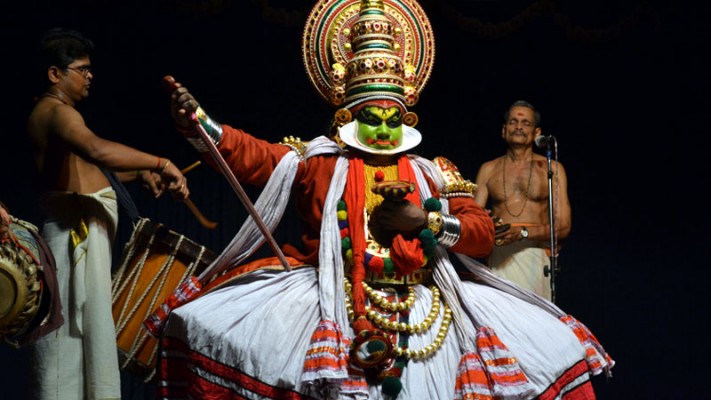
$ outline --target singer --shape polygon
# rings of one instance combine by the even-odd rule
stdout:
[[[550,266],[550,248],[549,197],[547,178],[548,169],[546,157],[534,152],[534,143],[543,149],[553,145],[555,138],[542,135],[540,114],[530,102],[520,100],[513,103],[505,113],[501,135],[507,146],[506,154],[482,164],[477,173],[475,199],[478,204],[488,209],[497,226],[494,249],[488,259],[488,265],[494,273],[538,294],[552,301],[550,274],[546,268]],[[554,239],[558,241],[567,238],[571,230],[571,209],[567,192],[567,179],[564,166],[555,160],[552,165],[554,209],[555,223]]]

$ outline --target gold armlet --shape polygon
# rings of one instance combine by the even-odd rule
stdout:
[[[291,136],[287,137],[284,137],[280,143],[281,144],[291,148],[291,149],[295,151],[300,158],[303,159],[306,151],[306,146],[307,148],[306,142],[302,142],[300,138]]]
[[[441,197],[445,198],[458,197],[469,197],[473,198],[477,185],[473,183],[469,180],[465,180],[460,173],[455,165],[449,160],[443,157],[436,157],[433,161],[445,182],[445,186],[440,189]]]

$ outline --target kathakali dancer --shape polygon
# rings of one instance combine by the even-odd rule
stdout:
[[[281,143],[271,143],[209,118],[186,88],[174,82],[172,110],[178,128],[213,167],[219,162],[209,150],[211,145],[240,182],[264,188],[254,207],[270,230],[276,227],[292,195],[304,228],[300,245],[284,245],[280,264],[279,256],[241,264],[264,240],[251,217],[202,277],[189,283],[145,324],[162,337],[162,357],[158,373],[161,398],[209,398],[448,399],[595,398],[590,376],[609,371],[614,363],[587,327],[548,301],[495,276],[474,259],[487,256],[493,247],[494,225],[489,215],[473,200],[474,185],[446,158],[427,159],[407,152],[420,144],[421,134],[414,128],[418,117],[407,108],[416,104],[433,66],[434,40],[430,24],[420,5],[414,0],[319,0],[309,15],[303,38],[303,56],[310,79],[323,98],[337,107],[332,132],[309,141],[287,138]],[[458,257],[467,270],[455,270],[450,257]]]

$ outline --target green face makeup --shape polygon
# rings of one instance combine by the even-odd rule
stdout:
[[[402,143],[403,132],[402,127],[402,117],[400,108],[396,107],[391,107],[385,108],[373,105],[364,107],[357,115],[358,127],[357,137],[361,143],[371,148],[378,150],[390,150],[399,147]]]

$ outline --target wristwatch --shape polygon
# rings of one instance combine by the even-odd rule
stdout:
[[[520,240],[525,240],[528,238],[529,234],[529,233],[526,227],[521,227],[520,236]]]

